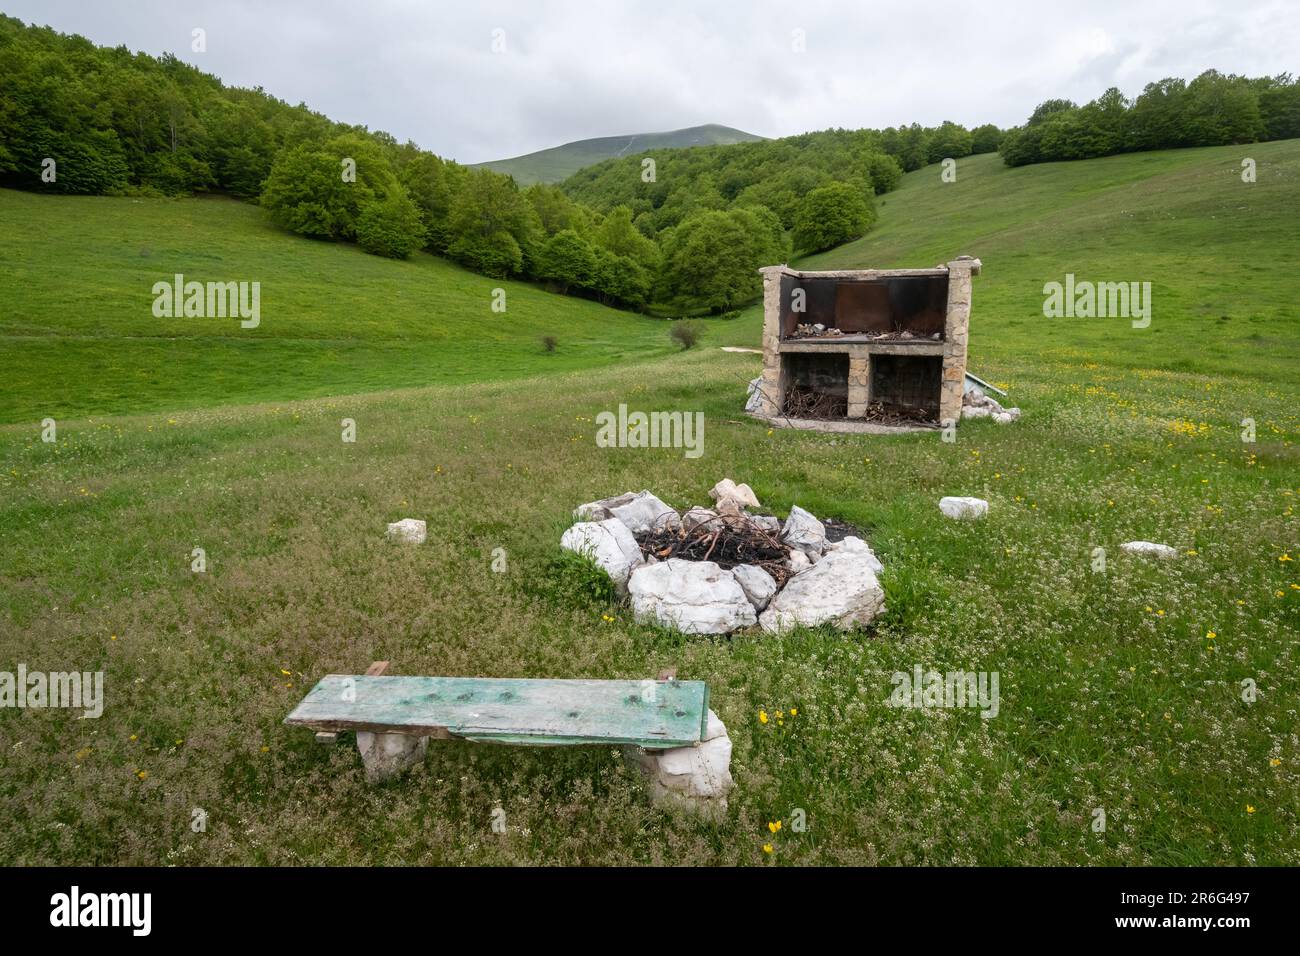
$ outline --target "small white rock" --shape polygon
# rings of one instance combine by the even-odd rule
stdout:
[[[764,569],[755,565],[741,565],[731,569],[733,576],[757,611],[764,610],[778,589],[775,579]]]
[[[716,521],[718,515],[715,511],[698,506],[694,506],[682,515],[682,522],[685,530],[689,533],[701,525]]]
[[[584,504],[575,509],[574,517],[581,521],[601,521],[611,517],[618,518],[634,533],[642,533],[659,527],[680,528],[681,520],[676,511],[646,489],[637,493],[629,492],[621,495]]]
[[[826,537],[824,525],[810,513],[797,506],[793,506],[781,533],[782,541],[794,548],[805,553],[812,560],[819,558],[825,549]]]
[[[749,485],[745,484],[738,484],[729,478],[725,478],[720,481],[710,490],[709,495],[716,501],[721,502],[727,499],[734,499],[743,507],[760,507],[760,504]]]
[[[796,549],[792,549],[787,564],[791,571],[796,574],[812,566],[812,561],[805,553]]]
[[[725,810],[727,793],[735,786],[729,770],[732,745],[724,725],[713,710],[709,710],[704,738],[699,745],[661,750],[646,750],[630,747],[625,749],[629,762],[640,769],[646,778],[652,801],[658,805],[666,804],[704,811]]]
[[[987,514],[989,506],[987,501],[979,498],[964,496],[945,496],[939,502],[940,509],[945,516],[956,519],[970,519],[982,517]]]
[[[423,544],[427,538],[426,522],[424,520],[408,518],[387,525],[386,535],[388,538],[414,544]]]
[[[1178,553],[1176,549],[1166,544],[1138,540],[1121,543],[1121,550],[1127,553],[1168,559],[1176,557]]]
[[[429,738],[399,733],[377,733],[358,731],[356,735],[356,743],[362,759],[367,780],[374,783],[389,779],[424,760]]]

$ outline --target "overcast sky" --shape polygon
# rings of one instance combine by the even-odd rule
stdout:
[[[506,2],[403,0],[0,0],[2,12],[107,44],[158,54],[168,51],[235,86],[259,86],[290,103],[302,102],[336,120],[369,126],[465,163],[502,158],[578,139],[718,123],[773,137],[835,126],[852,128],[940,122],[1019,124],[1042,99],[1059,96],[1086,102],[1113,84],[1132,97],[1148,82],[1170,75],[1188,78],[1208,68],[1257,76],[1300,71],[1300,0],[1102,0],[1002,2],[995,0],[845,0],[838,2],[743,0],[553,0]],[[205,29],[207,52],[191,51],[193,29]],[[494,35],[504,40],[504,51],[493,52]]]

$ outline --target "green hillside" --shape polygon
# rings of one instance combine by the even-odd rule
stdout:
[[[722,145],[761,140],[759,136],[718,124],[710,124],[673,131],[596,138],[577,141],[511,158],[476,164],[513,176],[520,185],[561,182],[579,170],[609,158],[632,155],[652,149],[688,147],[706,145]]]
[[[365,255],[355,245],[306,240],[275,228],[257,206],[220,199],[141,199],[47,196],[0,189],[0,381],[0,422],[329,395],[449,382],[479,381],[583,368],[670,351],[666,325],[582,299],[551,294],[534,285],[482,277],[423,252],[401,262]],[[178,272],[195,281],[260,281],[260,326],[246,330],[232,319],[154,318],[151,288]],[[505,289],[505,313],[491,311],[495,287]],[[543,335],[557,338],[555,352],[543,352]]]
[[[906,174],[898,191],[878,198],[879,220],[866,237],[801,261],[801,268],[928,267],[963,253],[981,257],[986,269],[975,285],[970,348],[975,363],[1020,360],[1031,355],[1046,361],[1098,360],[1118,366],[1246,376],[1277,381],[1293,380],[1300,365],[1300,323],[1296,311],[1297,279],[1286,263],[1300,262],[1300,234],[1294,226],[1300,203],[1300,139],[1257,144],[1129,154],[1084,161],[1009,168],[995,154],[959,160],[956,182],[943,183],[939,165]],[[1126,319],[1044,318],[1043,285],[1063,281],[1067,273],[1094,281],[1150,281],[1153,305],[1150,328],[1134,329]],[[1257,182],[1241,182],[1241,159],[1248,155],[1258,162]]]

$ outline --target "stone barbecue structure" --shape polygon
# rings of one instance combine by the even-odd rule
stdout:
[[[962,256],[932,269],[823,271],[798,271],[783,265],[762,268],[764,287],[763,373],[751,398],[750,410],[759,417],[935,427],[962,418],[972,281],[982,268],[979,259]]]

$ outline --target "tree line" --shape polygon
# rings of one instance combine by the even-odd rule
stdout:
[[[1300,83],[1289,74],[1254,79],[1208,70],[1189,82],[1171,77],[1146,85],[1139,96],[1131,100],[1115,87],[1081,107],[1066,99],[1049,99],[1038,106],[1023,126],[1012,128],[1003,137],[999,151],[1007,165],[1016,166],[1053,161],[1083,159],[1134,151],[1237,144],[1300,137]]]
[[[335,122],[301,104],[291,105],[258,89],[233,88],[168,54],[159,57],[91,44],[89,40],[0,15],[0,186],[80,194],[170,196],[217,192],[260,203],[281,227],[308,237],[355,242],[367,252],[400,259],[422,248],[490,276],[534,279],[559,290],[626,307],[719,312],[752,301],[762,292],[757,267],[830,247],[863,234],[875,218],[872,197],[895,187],[903,172],[945,155],[996,148],[952,123],[929,131],[917,126],[877,132],[833,130],[738,146],[656,151],[657,174],[644,182],[639,158],[604,164],[564,185],[521,188],[508,176],[455,163],[381,131]]]

